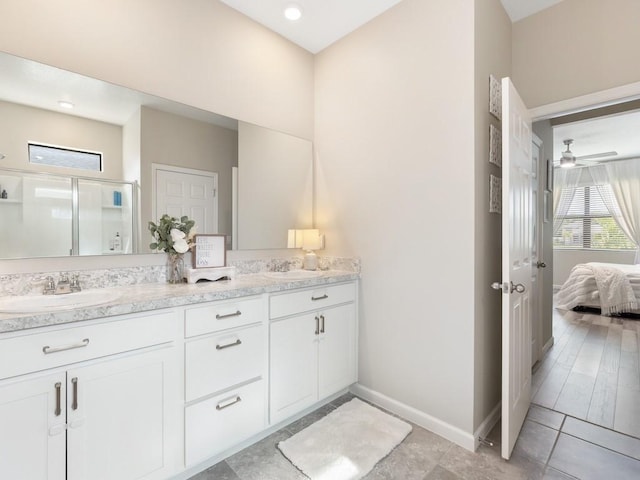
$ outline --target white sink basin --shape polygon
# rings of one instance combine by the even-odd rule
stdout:
[[[266,272],[262,274],[269,278],[286,280],[305,279],[317,277],[321,276],[323,272],[322,271],[300,270],[289,270],[291,271],[279,272]]]
[[[98,305],[110,302],[118,298],[120,294],[106,290],[99,289],[95,290],[89,290],[59,295],[37,295],[0,297],[0,313],[38,313],[53,312],[78,308]]]

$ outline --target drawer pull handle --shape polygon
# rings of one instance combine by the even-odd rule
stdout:
[[[237,341],[231,343],[222,345],[218,344],[216,346],[216,350],[221,350],[232,347],[241,345],[242,343],[243,342],[239,339],[235,340]]]
[[[236,396],[233,400],[227,403],[221,402],[220,404],[216,405],[216,410],[218,410],[219,411],[229,407],[238,403],[242,400],[240,396]]]
[[[319,335],[320,331],[319,321],[319,317],[317,316],[315,316],[315,335]]]
[[[61,382],[57,382],[56,384],[55,382],[56,398],[56,404],[55,413],[54,411],[55,416],[60,416],[61,412]]]
[[[239,316],[242,314],[241,311],[237,310],[237,311],[233,313],[220,315],[221,314],[216,314],[216,319],[224,319]]]
[[[57,347],[45,346],[41,350],[45,353],[43,354],[48,354],[65,351],[80,348],[87,347],[90,341],[87,337],[80,342],[75,344]]]
[[[318,297],[312,296],[311,299],[313,301],[323,300],[328,298],[328,296],[329,295],[325,294]]]
[[[78,409],[78,378],[74,376],[71,380],[71,382],[73,386],[73,398],[71,407],[73,411]]]
[[[325,319],[324,315],[320,315],[320,322],[321,320],[320,329],[320,333],[325,333]]]

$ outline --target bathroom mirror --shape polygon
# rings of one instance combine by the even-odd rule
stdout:
[[[11,169],[34,173],[89,177],[101,181],[136,182],[139,186],[139,215],[137,240],[131,249],[131,253],[147,253],[150,240],[146,227],[149,220],[156,220],[156,201],[152,165],[167,165],[181,169],[217,173],[217,226],[204,233],[220,233],[228,236],[228,249],[263,249],[286,248],[287,228],[309,228],[312,222],[312,145],[310,141],[139,92],[0,52],[0,164],[0,169]],[[103,165],[100,171],[90,172],[29,162],[28,142],[103,153]],[[31,251],[25,250],[6,256],[0,251],[0,258],[26,258],[48,256],[37,249]],[[48,231],[29,233],[44,238]]]

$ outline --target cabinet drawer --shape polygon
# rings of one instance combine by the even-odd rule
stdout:
[[[266,327],[262,324],[222,333],[204,338],[195,339],[185,345],[185,363],[186,401],[190,401],[202,396],[211,394],[257,377],[263,376],[266,365]]]
[[[285,294],[273,295],[270,298],[270,318],[277,318],[312,310],[318,310],[330,306],[348,302],[355,300],[355,283],[348,283],[339,285],[323,286],[312,289],[307,289]]]
[[[140,316],[130,317],[98,324],[82,325],[46,332],[29,334],[0,340],[0,378],[10,377],[114,354],[169,342],[174,339],[176,313],[171,311]]]
[[[265,428],[265,387],[263,379],[231,391],[187,407],[185,411],[185,460],[187,465],[191,465],[223,451],[260,431]]]
[[[214,332],[246,325],[263,321],[263,299],[259,297],[249,298],[244,298],[231,301],[224,301],[212,303],[201,307],[188,308],[185,312],[185,336],[189,337]]]

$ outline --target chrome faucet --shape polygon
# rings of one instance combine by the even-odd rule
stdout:
[[[77,273],[72,276],[72,279],[70,285],[71,292],[77,292],[81,291],[81,288],[79,280],[79,274]]]
[[[55,289],[55,293],[56,295],[63,294],[67,294],[72,292],[71,285],[69,281],[69,279],[68,274],[64,273],[61,276],[59,281]]]
[[[45,285],[43,290],[43,294],[46,295],[51,295],[55,294],[56,290],[56,286],[54,280],[52,276],[47,276],[45,280]]]

